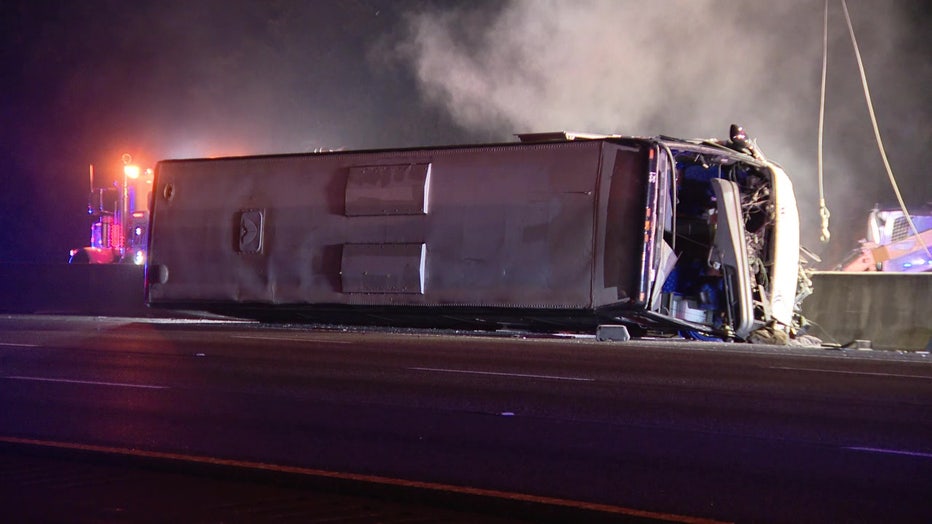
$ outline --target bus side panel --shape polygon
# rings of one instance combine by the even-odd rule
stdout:
[[[626,295],[633,270],[629,265],[638,235],[626,233],[641,221],[643,195],[634,176],[624,176],[607,206],[610,254],[597,261],[595,225],[600,206],[597,189],[603,142],[599,141],[367,152],[162,162],[158,167],[152,225],[148,302],[153,305],[204,303],[237,303],[283,305],[337,304],[346,305],[456,306],[563,309],[593,309],[594,268],[605,266],[605,286],[617,289],[616,298]]]

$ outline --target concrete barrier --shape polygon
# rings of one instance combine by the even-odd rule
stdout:
[[[815,324],[809,333],[829,342],[835,341],[844,344],[854,340],[870,340],[874,349],[932,350],[932,273],[891,273],[873,272],[857,273],[835,272],[818,272],[812,276],[814,293],[803,302],[803,314]]]
[[[816,272],[812,277],[814,292],[803,304],[803,314],[814,323],[810,333],[828,342],[847,343],[856,340],[870,340],[873,348],[884,349],[932,350],[932,274]],[[0,314],[64,314],[149,317],[165,316],[173,313],[147,308],[144,302],[144,267],[126,264],[95,265],[41,264],[0,263]]]
[[[28,264],[2,263],[0,267],[0,313],[15,314],[70,314],[112,316],[151,316],[144,302],[144,284],[145,272],[143,267],[130,264]]]

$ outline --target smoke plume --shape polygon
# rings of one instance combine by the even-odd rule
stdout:
[[[823,0],[746,1],[696,0],[360,0],[297,2],[285,0],[91,0],[83,2],[5,1],[0,8],[0,99],[0,224],[0,261],[57,261],[88,240],[89,219],[85,214],[89,163],[101,184],[121,176],[120,157],[126,152],[147,167],[164,158],[303,152],[318,149],[404,147],[512,139],[512,133],[561,129],[643,135],[665,134],[682,137],[722,137],[732,122],[743,125],[771,158],[784,165],[796,185],[808,246],[818,247],[816,148],[822,48]],[[902,190],[913,205],[930,199],[925,167],[932,162],[930,125],[932,72],[929,50],[928,0],[848,0],[886,146]],[[830,0],[829,77],[825,135],[827,198],[832,210],[834,260],[856,244],[871,205],[893,203],[868,118],[839,0]]]
[[[410,36],[402,48],[411,61],[424,97],[446,108],[460,126],[506,138],[512,132],[566,130],[644,135],[663,134],[682,137],[723,137],[732,122],[746,127],[768,156],[782,164],[795,182],[803,223],[803,241],[812,247],[818,245],[819,230],[816,156],[824,3],[816,0],[790,0],[783,2],[732,2],[720,0],[657,0],[646,2],[604,0],[574,1],[516,0],[492,14],[468,8],[421,13],[409,18]],[[870,128],[840,3],[832,2],[829,23],[829,74],[825,140],[827,196],[843,251],[855,246],[871,204],[890,201],[890,194]],[[931,77],[925,48],[909,21],[916,7],[906,3],[894,4],[852,1],[849,5],[868,69],[873,67],[875,102],[879,112],[888,111],[884,129],[890,154],[914,159],[929,144],[929,103],[922,90]],[[923,181],[902,164],[901,182],[917,204],[930,195]],[[903,127],[898,117],[910,119]]]

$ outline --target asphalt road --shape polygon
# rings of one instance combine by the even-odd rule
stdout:
[[[657,341],[602,343],[589,339],[556,339],[273,327],[239,323],[203,323],[111,318],[0,316],[0,437],[154,453],[195,460],[217,459],[371,477],[387,482],[425,482],[452,489],[463,487],[608,505],[626,510],[744,522],[932,522],[932,364],[929,355]]]

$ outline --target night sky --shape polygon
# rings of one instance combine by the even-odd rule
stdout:
[[[822,0],[753,1],[703,0],[584,1],[394,1],[90,0],[80,1],[6,0],[0,9],[0,262],[65,262],[69,249],[87,244],[90,220],[85,213],[88,164],[94,164],[99,182],[117,177],[123,152],[150,167],[159,159],[511,140],[516,132],[562,130],[691,137],[723,137],[731,123],[742,123],[769,157],[783,165],[796,185],[804,228],[803,243],[834,263],[863,236],[867,212],[874,203],[896,204],[873,137],[840,0],[830,1],[828,82],[825,145],[827,199],[832,212],[832,244],[819,244],[816,155],[823,16]],[[928,166],[932,163],[930,19],[927,0],[848,0],[888,156],[907,203],[915,207],[931,200]]]

